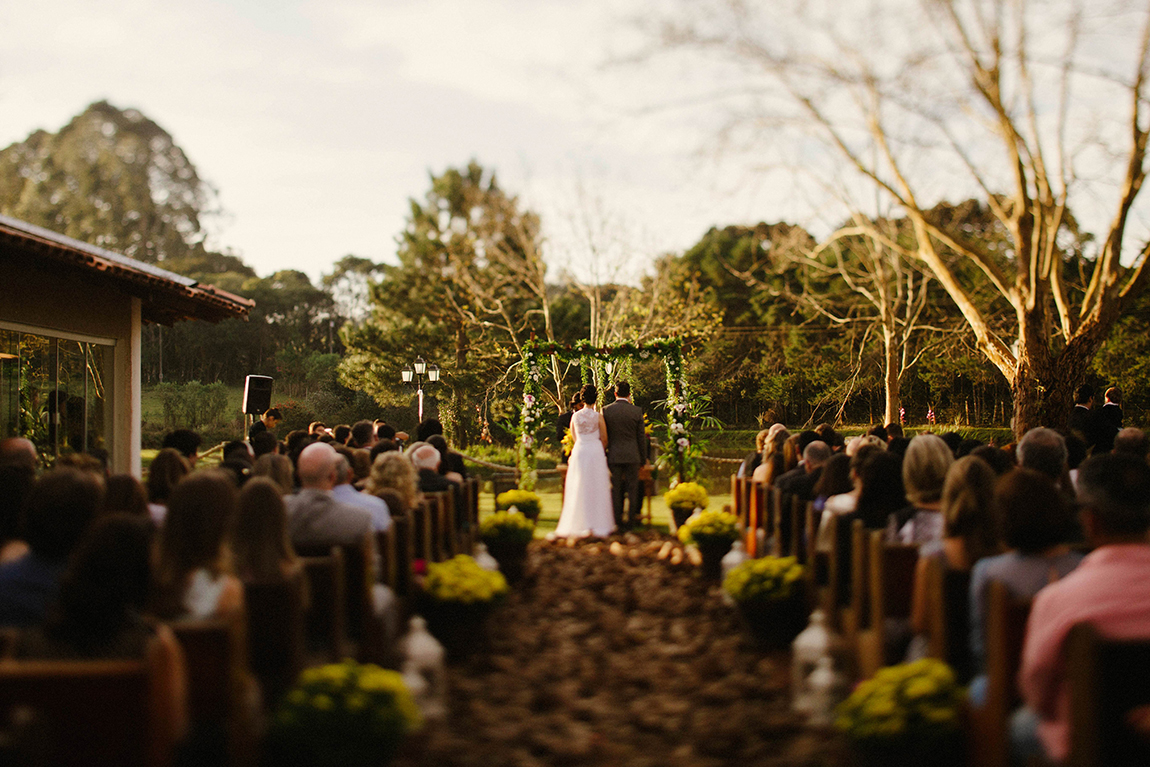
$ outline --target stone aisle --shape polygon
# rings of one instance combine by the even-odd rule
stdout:
[[[826,733],[809,732],[789,710],[789,656],[758,653],[744,638],[734,612],[688,567],[674,567],[655,557],[665,538],[647,534],[622,538],[624,551],[612,554],[606,542],[581,543],[574,547],[540,542],[532,544],[527,575],[492,619],[488,647],[449,669],[449,722],[425,733],[414,750],[420,755],[397,760],[401,766],[460,765],[524,767],[536,765],[598,765],[618,767],[680,767],[837,765],[838,743]]]

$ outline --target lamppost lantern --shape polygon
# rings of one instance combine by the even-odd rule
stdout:
[[[422,423],[423,415],[424,383],[431,384],[440,382],[440,368],[434,364],[428,364],[420,355],[411,365],[406,365],[401,371],[402,383],[412,386],[416,389],[418,400],[418,421]]]

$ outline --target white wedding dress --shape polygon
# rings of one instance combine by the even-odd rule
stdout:
[[[554,535],[561,537],[578,537],[588,535],[605,537],[615,530],[615,523],[610,488],[610,477],[605,452],[600,438],[599,413],[592,408],[586,407],[573,414],[570,427],[575,437],[575,444],[568,461],[563,508]]]

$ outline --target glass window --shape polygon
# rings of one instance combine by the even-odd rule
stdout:
[[[107,386],[113,366],[113,345],[0,329],[0,436],[21,436],[32,440],[45,463],[50,465],[57,457],[73,453],[108,451],[111,428],[111,404],[106,401]]]

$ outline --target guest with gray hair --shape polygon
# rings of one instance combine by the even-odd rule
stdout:
[[[455,485],[439,473],[439,467],[441,459],[440,453],[435,447],[424,442],[417,442],[406,452],[418,472],[419,486],[421,491],[426,493],[441,492],[454,489]]]
[[[1145,460],[1150,449],[1150,441],[1143,430],[1133,427],[1128,427],[1120,430],[1114,440],[1112,452],[1129,454],[1141,459]]]
[[[1064,437],[1054,430],[1043,427],[1037,427],[1027,431],[1016,447],[1019,466],[1041,472],[1052,478],[1055,482],[1059,482],[1067,469],[1068,451]]]

